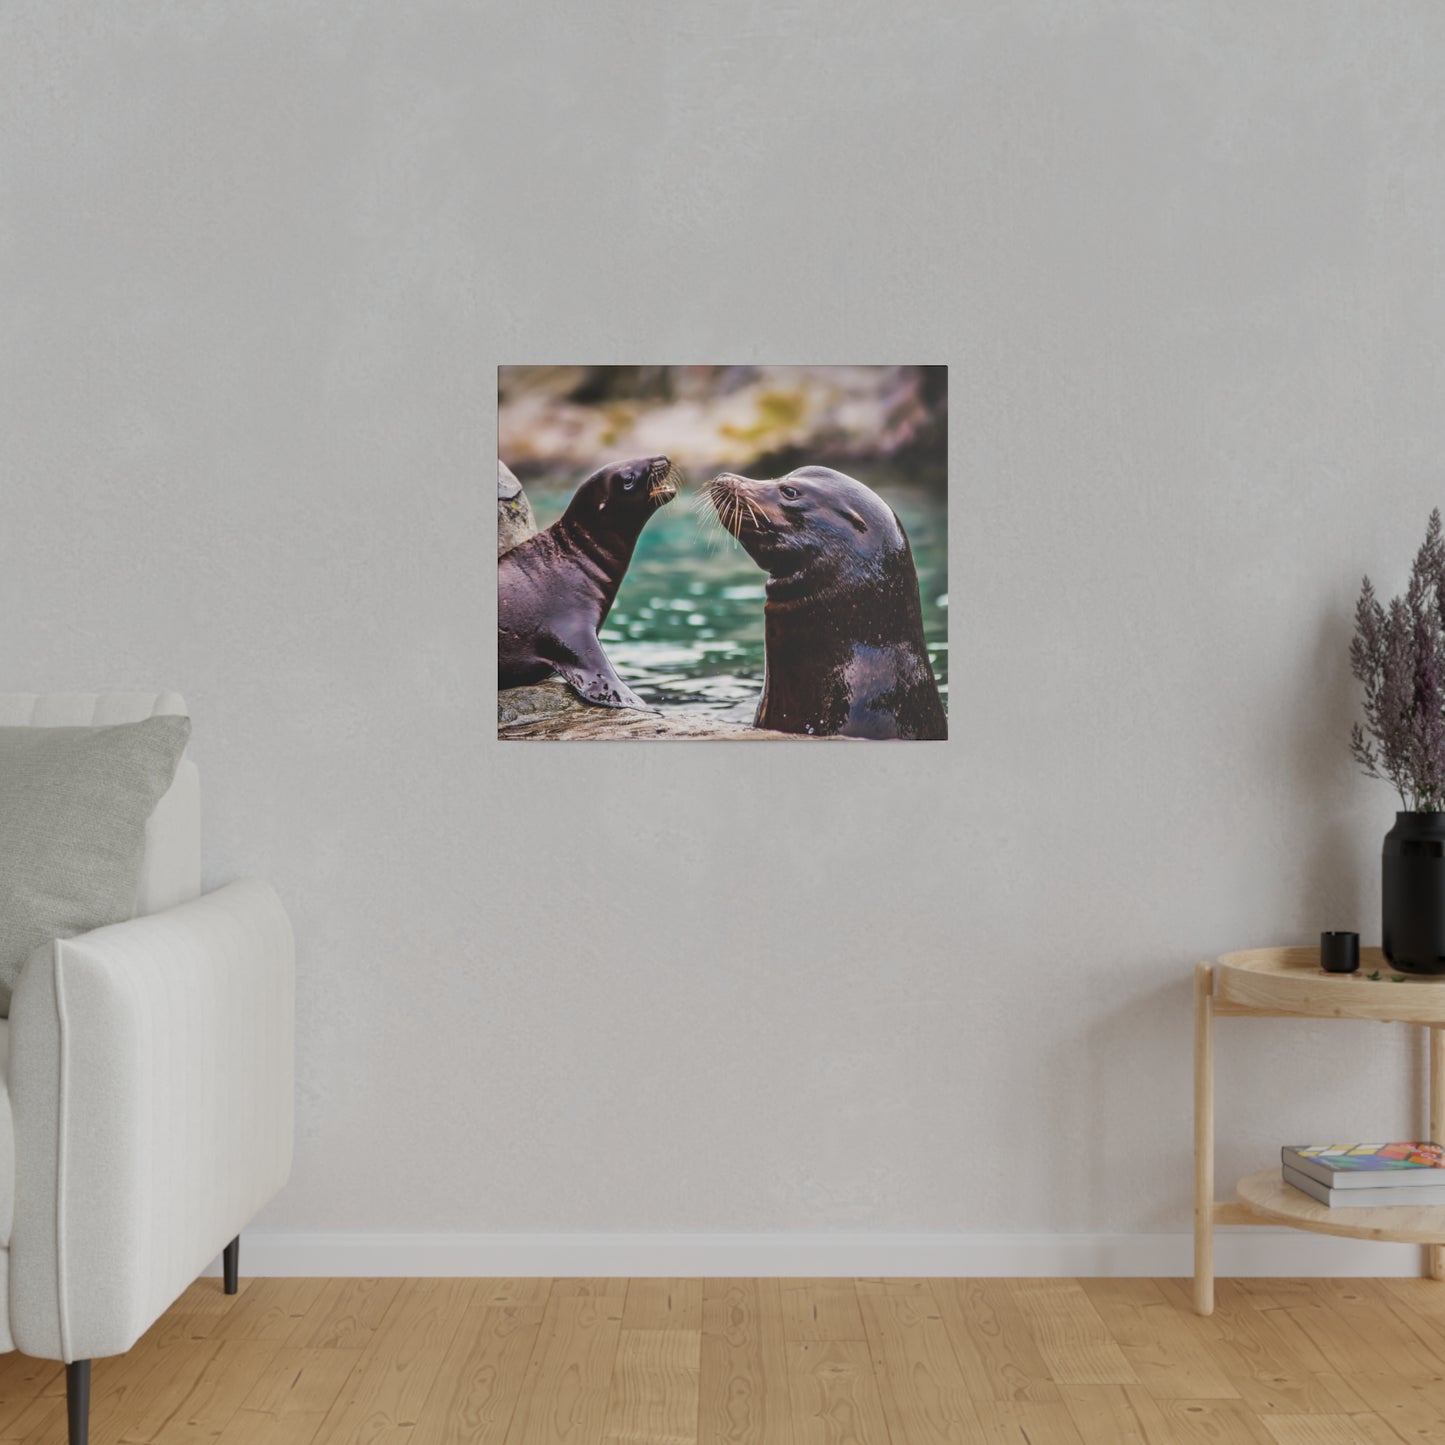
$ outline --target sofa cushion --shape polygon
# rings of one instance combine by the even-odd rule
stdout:
[[[171,787],[156,806],[146,827],[146,844],[135,908],[137,916],[159,912],[200,896],[201,882],[200,807],[199,774],[188,755],[181,760]],[[184,698],[174,691],[112,691],[104,692],[28,693],[0,693],[0,727],[95,727],[137,722],[153,716],[189,714]]]
[[[100,727],[0,727],[0,1014],[8,1015],[10,998],[24,961],[37,946],[133,917],[144,854],[146,821],[170,786],[190,734],[190,719],[182,716],[157,716],[133,723]]]

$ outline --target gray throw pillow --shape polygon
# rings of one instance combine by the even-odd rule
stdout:
[[[132,917],[143,862],[146,822],[171,783],[190,735],[190,719],[182,716],[160,716],[129,724],[98,727],[0,727],[0,1014],[8,1016],[11,996],[26,958],[36,948],[57,938],[75,935]]]

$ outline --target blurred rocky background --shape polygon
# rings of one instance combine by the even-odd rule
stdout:
[[[508,366],[499,369],[499,453],[521,475],[589,472],[611,459],[665,453],[695,475],[730,468],[772,476],[809,462],[847,469],[858,461],[888,462],[916,485],[942,489],[946,482],[947,369],[933,366],[572,366]]]

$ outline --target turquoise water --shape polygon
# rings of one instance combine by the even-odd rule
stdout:
[[[696,506],[696,486],[689,483],[675,502],[655,514],[644,529],[630,568],[600,637],[618,672],[640,696],[663,711],[687,710],[751,723],[762,687],[764,574],[733,539],[701,524]],[[946,512],[943,497],[922,489],[882,484],[870,476],[867,483],[895,510],[908,533],[918,571],[926,644],[946,705],[948,687]],[[560,485],[528,480],[525,488],[540,528],[560,517],[577,481]]]

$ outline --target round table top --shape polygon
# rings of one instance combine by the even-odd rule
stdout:
[[[1445,1024],[1445,976],[1429,977],[1396,974],[1378,946],[1360,948],[1361,968],[1356,974],[1330,974],[1320,968],[1318,946],[1250,949],[1221,956],[1216,965],[1215,999],[1247,1009],[1316,1017],[1360,1018],[1387,1021]]]

